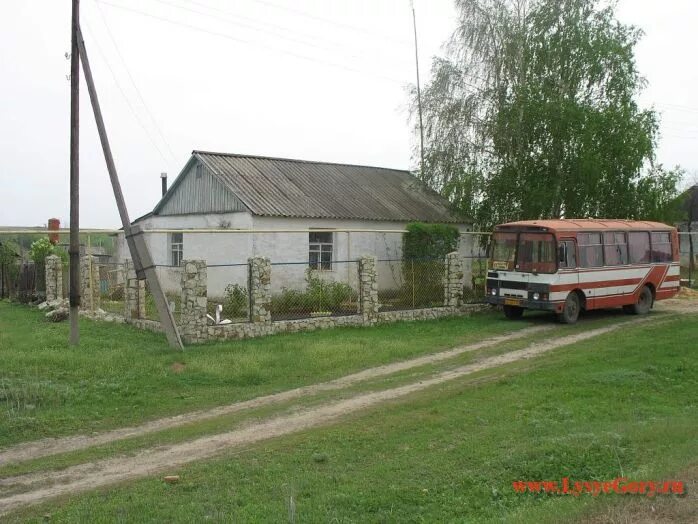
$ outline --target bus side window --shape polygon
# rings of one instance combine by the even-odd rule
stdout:
[[[631,264],[645,264],[650,262],[650,251],[649,232],[631,232],[628,234],[629,246],[629,256]]]
[[[601,267],[604,265],[602,240],[601,237],[601,233],[579,233],[577,237],[580,254],[580,267]]]
[[[668,232],[651,232],[652,251],[651,262],[671,262],[672,258],[672,253],[671,238]]]
[[[559,247],[559,268],[577,268],[576,257],[575,246],[573,241],[561,241]]]

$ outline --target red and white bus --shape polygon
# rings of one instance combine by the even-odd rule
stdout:
[[[526,308],[554,311],[562,323],[575,323],[581,310],[623,307],[627,313],[642,314],[648,313],[655,301],[672,297],[678,293],[680,284],[679,242],[676,228],[656,222],[617,220],[575,219],[516,221],[495,227],[492,238],[486,286],[487,303],[502,305],[507,318],[520,318]]]

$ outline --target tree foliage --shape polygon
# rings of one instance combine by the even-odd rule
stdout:
[[[411,222],[406,227],[406,232],[403,236],[403,242],[402,255],[404,260],[421,259],[435,259],[442,261],[447,254],[457,250],[460,232],[454,225],[440,224],[429,224],[418,222]]]
[[[422,101],[425,125],[425,164],[420,175],[425,182],[448,198],[461,215],[474,218],[483,227],[510,220],[552,217],[659,217],[662,206],[676,195],[676,173],[653,165],[658,127],[656,112],[639,108],[635,98],[645,83],[635,65],[634,48],[642,33],[638,29],[616,22],[613,5],[602,7],[598,0],[455,0],[460,14],[458,27],[447,47],[447,57],[433,60],[431,83],[424,88]]]

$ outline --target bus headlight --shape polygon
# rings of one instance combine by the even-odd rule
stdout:
[[[492,296],[496,296],[497,294],[497,290],[496,288],[492,288],[491,290],[491,294]]]
[[[540,299],[540,294],[536,292],[537,293],[533,293],[533,300],[537,301],[538,300]]]

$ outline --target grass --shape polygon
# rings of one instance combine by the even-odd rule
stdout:
[[[515,480],[556,480],[566,476],[576,480],[607,480],[622,475],[638,480],[670,478],[697,459],[698,407],[693,399],[698,383],[698,348],[690,342],[698,338],[698,318],[694,315],[655,325],[640,326],[566,347],[532,361],[516,363],[452,382],[351,417],[338,424],[277,439],[171,472],[181,475],[181,482],[171,486],[154,477],[52,503],[17,513],[12,518],[39,521],[47,513],[53,522],[94,521],[244,521],[424,522],[467,521],[555,522],[586,518],[609,504],[625,504],[628,498],[517,495],[510,485]],[[652,504],[652,499],[633,499],[634,504]]]
[[[347,328],[311,333],[301,333],[191,347],[182,352],[175,352],[167,346],[163,336],[121,325],[81,320],[81,343],[78,348],[67,345],[68,325],[47,323],[39,311],[0,301],[0,447],[23,441],[76,433],[85,433],[134,424],[153,418],[231,402],[330,379],[361,369],[478,340],[528,326],[531,322],[511,323],[493,314],[427,322],[403,323],[367,328]]]
[[[429,378],[437,373],[492,356],[521,349],[548,339],[552,334],[546,330],[517,339],[500,343],[493,347],[464,353],[440,362],[422,365],[385,376],[372,378],[334,391],[323,391],[303,397],[237,412],[231,414],[191,423],[137,437],[131,437],[107,444],[35,459],[15,464],[0,466],[0,477],[11,476],[42,470],[59,470],[73,465],[104,458],[117,454],[129,454],[145,448],[175,443],[217,433],[228,431],[257,419],[286,413],[290,409],[308,408],[325,402],[343,399],[359,394],[402,386]],[[597,328],[618,322],[618,317],[612,315],[594,320],[593,327]],[[570,335],[587,330],[591,326],[585,325],[569,326],[564,333]],[[479,381],[479,374],[475,373],[472,378]]]

